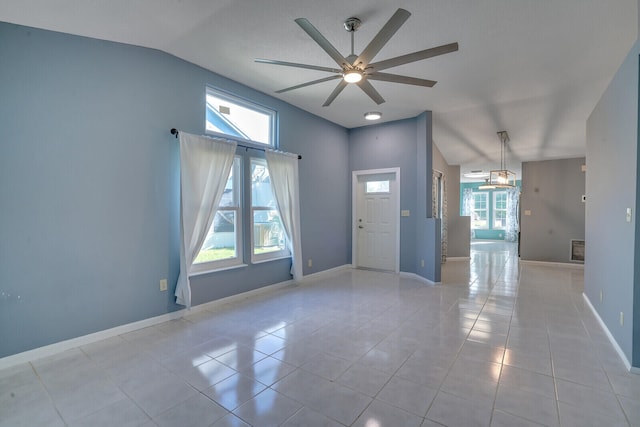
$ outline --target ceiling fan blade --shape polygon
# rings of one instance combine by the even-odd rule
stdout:
[[[254,62],[261,63],[276,65],[309,69],[313,70],[330,72],[335,73],[342,73],[343,71],[342,69],[338,69],[326,67],[305,64],[295,63],[275,60],[265,59],[255,59]]]
[[[399,8],[367,46],[358,57],[355,62],[354,65],[361,63],[363,67],[366,67],[369,63],[389,40],[406,21],[410,17],[411,13],[403,9]]]
[[[343,68],[349,65],[348,61],[344,57],[306,18],[299,18],[294,21],[331,57],[339,66]]]
[[[436,81],[417,78],[392,74],[373,72],[375,73],[368,74],[367,78],[372,80],[376,80],[396,83],[400,83],[419,86],[429,87],[433,87],[437,83]]]
[[[341,80],[322,106],[327,108],[342,91],[346,86],[347,84],[348,83],[343,80]]]
[[[458,42],[448,44],[404,55],[370,64],[370,67],[374,68],[377,71],[421,60],[448,53],[454,52],[458,50]]]
[[[343,77],[340,75],[333,75],[335,76],[331,76],[304,83],[283,89],[276,91],[276,93],[282,93],[297,89],[316,84],[337,79]]]
[[[385,102],[384,98],[380,95],[367,79],[363,79],[356,83],[374,102],[379,105]]]

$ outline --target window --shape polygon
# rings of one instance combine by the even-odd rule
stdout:
[[[507,192],[493,192],[493,229],[506,229],[507,207]]]
[[[201,248],[193,264],[193,272],[200,272],[242,264],[242,233],[241,186],[242,182],[241,175],[241,158],[236,156],[225,187],[218,209],[215,214],[214,219]]]
[[[251,158],[251,203],[252,257],[252,262],[257,262],[284,257],[290,255],[285,245],[285,236],[274,195],[271,188],[269,172],[265,159],[257,158]]]
[[[383,181],[367,181],[365,188],[365,193],[369,194],[370,193],[390,193],[389,184],[389,180],[385,180]]]
[[[207,87],[206,100],[206,131],[210,133],[220,133],[238,139],[275,147],[276,115],[275,111],[258,105],[226,93],[215,90]]]
[[[488,212],[488,193],[473,193],[472,208],[471,229],[489,229]]]

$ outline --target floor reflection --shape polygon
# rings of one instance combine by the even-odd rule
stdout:
[[[91,344],[0,372],[0,427],[19,425],[89,425],[93,427],[118,425],[169,426],[293,426],[362,427],[503,425],[640,425],[637,400],[640,378],[629,373],[581,295],[584,275],[581,269],[518,263],[516,243],[474,241],[469,260],[444,263],[441,284],[429,284],[401,275],[343,268],[307,283],[192,312],[181,318]]]

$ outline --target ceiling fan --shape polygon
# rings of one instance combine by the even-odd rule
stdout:
[[[255,62],[330,72],[331,76],[307,82],[276,91],[277,94],[332,80],[341,79],[336,87],[324,103],[323,107],[329,106],[348,84],[353,83],[360,87],[376,104],[383,104],[385,100],[372,85],[368,80],[374,80],[428,87],[434,87],[436,81],[379,72],[386,69],[444,54],[453,52],[458,50],[458,43],[452,43],[403,55],[389,59],[372,63],[371,61],[411,15],[409,11],[399,8],[367,46],[359,55],[354,55],[354,34],[361,25],[360,19],[353,17],[347,19],[344,23],[345,30],[351,33],[351,54],[345,58],[306,18],[297,18],[295,22],[337,63],[340,68],[334,68],[266,59],[255,59]]]

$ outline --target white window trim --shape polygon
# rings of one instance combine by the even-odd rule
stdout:
[[[486,219],[487,225],[484,227],[476,227],[472,229],[479,230],[488,230],[490,229],[489,206],[489,200],[488,193],[486,192],[473,192],[474,201],[472,210],[472,214],[476,212],[477,211],[485,211],[486,213]],[[475,199],[476,195],[481,195],[484,197],[485,201],[485,209],[481,209],[479,210],[475,208]]]
[[[257,254],[254,252],[255,248],[255,237],[254,212],[259,211],[265,211],[278,210],[278,207],[260,206],[253,206],[253,200],[250,200],[250,210],[249,214],[250,228],[250,243],[251,263],[254,264],[262,263],[290,257],[291,254],[285,241],[285,248],[282,250],[268,252]],[[259,157],[251,157],[249,161],[249,170],[251,170],[251,162],[256,161],[263,163],[266,168],[267,166],[266,159]],[[253,192],[249,189],[251,196]]]
[[[236,224],[235,225],[236,231],[235,235],[236,245],[236,256],[231,258],[200,263],[192,263],[190,275],[197,275],[215,271],[219,271],[243,266],[244,259],[243,258],[243,225],[242,186],[243,178],[242,180],[243,163],[242,156],[234,156],[234,164],[232,167],[232,171],[234,178],[233,184],[234,188],[234,193],[237,198],[237,206],[228,206],[220,207],[215,211],[235,211]]]
[[[492,229],[495,230],[504,230],[507,228],[505,227],[497,227],[495,226],[496,216],[496,212],[499,211],[504,211],[505,213],[505,217],[506,219],[507,208],[503,209],[497,209],[496,206],[497,205],[496,200],[498,195],[504,195],[505,197],[505,203],[506,201],[506,195],[507,195],[506,191],[499,191],[495,192],[494,190],[493,194],[492,215],[493,222],[492,225]]]
[[[239,97],[222,90],[210,86],[206,86],[206,90],[205,97],[210,94],[228,101],[259,112],[268,115],[270,118],[270,127],[269,142],[265,143],[209,130],[206,129],[206,111],[205,114],[205,133],[208,135],[213,135],[234,140],[243,143],[249,143],[259,148],[269,147],[276,149],[278,116],[277,111],[244,98]]]

